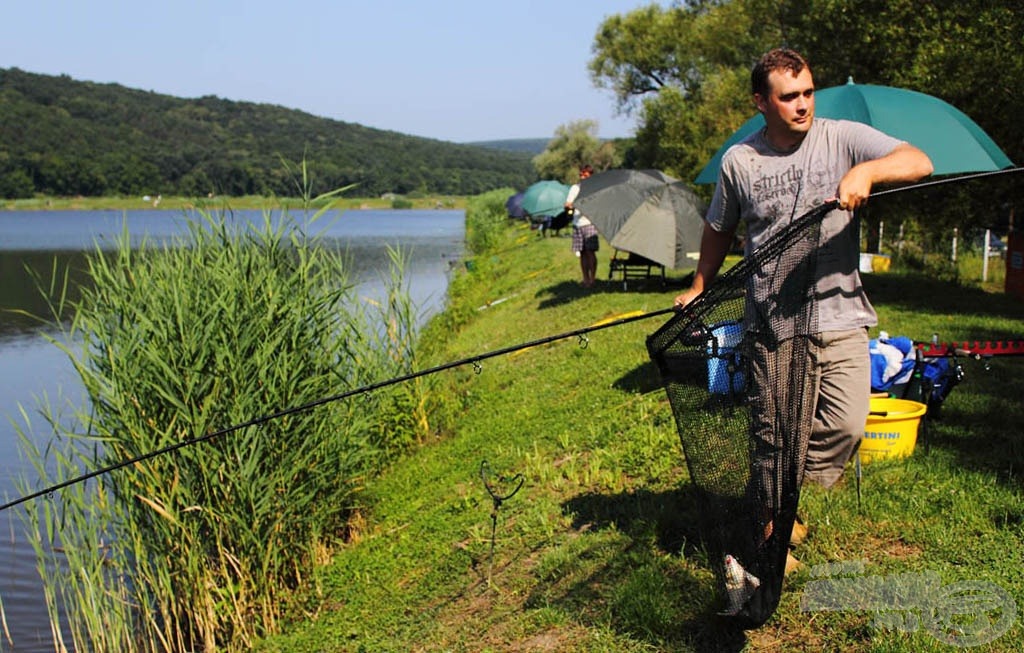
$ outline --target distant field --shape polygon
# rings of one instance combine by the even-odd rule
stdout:
[[[525,138],[523,139],[512,139],[471,142],[466,144],[482,147],[512,152],[524,153],[532,155],[539,154],[545,150],[551,138]]]
[[[227,207],[237,209],[273,209],[283,206],[295,208],[301,205],[300,198],[271,198],[260,196],[218,197],[200,200],[195,198],[175,197],[146,198],[142,197],[85,197],[63,198],[39,198],[12,200],[0,200],[0,210],[142,210],[146,209],[181,210],[203,206],[215,208]],[[392,199],[376,198],[339,198],[333,205],[340,210],[403,208],[423,209],[444,208],[465,209],[466,198],[459,196],[431,196],[420,198],[399,198],[403,206],[397,207]]]

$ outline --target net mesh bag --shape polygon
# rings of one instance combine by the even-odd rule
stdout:
[[[726,607],[719,612],[746,628],[760,627],[774,612],[780,599],[790,533],[794,523],[814,410],[815,368],[808,336],[817,331],[814,291],[821,218],[834,205],[826,204],[792,221],[723,275],[707,290],[646,339],[648,352],[659,370],[671,407],[698,502],[698,527]]]

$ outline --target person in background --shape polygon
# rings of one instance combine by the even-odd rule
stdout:
[[[779,48],[765,53],[751,71],[753,99],[767,126],[728,149],[722,160],[718,181],[706,216],[698,264],[691,287],[673,299],[675,308],[682,309],[714,281],[741,220],[747,225],[746,254],[750,253],[795,217],[834,199],[839,205],[823,217],[814,300],[817,304],[818,325],[816,334],[792,334],[811,339],[810,368],[816,370],[814,414],[803,477],[827,488],[839,481],[863,434],[870,401],[870,365],[867,328],[877,324],[877,316],[866,296],[858,273],[859,235],[852,212],[866,202],[874,184],[916,181],[933,173],[932,161],[921,150],[862,123],[815,118],[814,80],[807,60],[794,50]],[[756,373],[752,380],[760,392],[774,392],[772,379],[758,379]]]
[[[590,288],[595,284],[597,268],[597,258],[596,254],[599,248],[599,239],[596,227],[580,212],[574,210],[573,204],[580,191],[580,184],[576,183],[570,189],[565,204],[565,208],[573,217],[572,250],[580,259],[583,287]],[[590,177],[593,173],[593,167],[587,163],[579,168],[579,180],[582,181]]]

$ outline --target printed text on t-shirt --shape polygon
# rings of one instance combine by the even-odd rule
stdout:
[[[796,196],[799,192],[804,172],[795,165],[791,165],[787,170],[778,174],[763,176],[753,182],[753,199],[755,203],[761,202],[788,196]]]

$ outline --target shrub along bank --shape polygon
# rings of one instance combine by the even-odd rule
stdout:
[[[96,252],[88,261],[94,285],[84,291],[69,326],[52,340],[70,356],[87,392],[88,405],[70,416],[58,405],[43,405],[43,426],[52,436],[23,439],[44,485],[54,484],[153,452],[168,451],[40,499],[27,512],[53,622],[67,621],[74,649],[82,651],[249,650],[255,640],[275,632],[293,590],[315,580],[317,567],[348,520],[362,480],[414,443],[423,412],[415,384],[380,391],[351,402],[313,403],[350,389],[407,372],[415,366],[412,350],[415,315],[402,285],[401,257],[396,253],[393,277],[379,311],[365,311],[346,278],[342,255],[285,218],[249,230],[217,213],[206,213],[174,247],[134,246],[125,232],[112,253]],[[265,420],[256,418],[307,404],[317,407]],[[31,442],[52,441],[43,451],[35,450]],[[63,295],[58,288],[49,290],[57,303]]]

